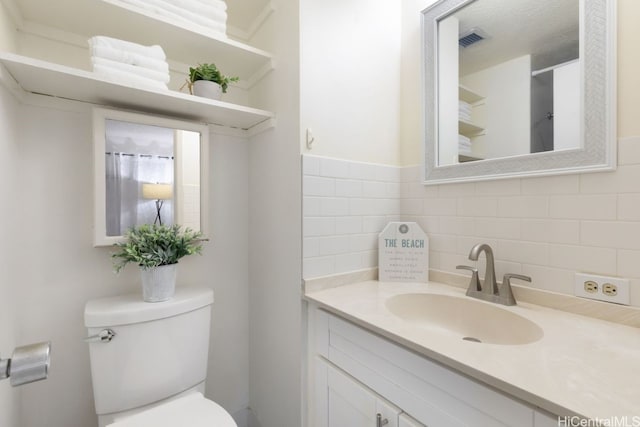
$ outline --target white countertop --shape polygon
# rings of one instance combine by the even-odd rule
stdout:
[[[515,307],[499,306],[534,322],[543,329],[544,335],[539,341],[522,345],[502,345],[468,342],[436,328],[421,327],[396,316],[386,308],[386,300],[395,295],[409,293],[436,293],[464,297],[464,289],[433,282],[425,283],[387,283],[375,281],[366,281],[307,293],[305,298],[342,317],[498,389],[557,415],[578,415],[590,419],[605,419],[624,416],[640,418],[640,329],[521,302]]]

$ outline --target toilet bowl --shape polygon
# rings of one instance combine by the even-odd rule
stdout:
[[[238,427],[231,416],[218,404],[204,397],[204,383],[207,371],[211,309],[213,302],[213,291],[207,288],[179,287],[171,300],[158,303],[144,303],[140,294],[131,294],[93,300],[86,303],[84,316],[88,334],[94,400],[99,426],[128,427],[198,427],[203,426]]]
[[[199,427],[237,427],[236,423],[229,414],[221,406],[214,402],[205,398],[201,393],[196,392],[146,410],[142,411],[134,415],[117,418],[115,422],[106,427],[174,427],[178,426]]]

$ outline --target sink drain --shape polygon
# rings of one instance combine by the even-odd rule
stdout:
[[[463,337],[462,340],[473,342],[481,343],[482,341],[479,339],[472,337]]]

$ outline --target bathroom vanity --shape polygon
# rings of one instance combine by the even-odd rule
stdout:
[[[389,283],[367,281],[307,293],[309,323],[309,376],[308,381],[309,425],[317,427],[382,425],[408,427],[494,426],[541,427],[557,426],[559,417],[576,417],[590,419],[628,416],[628,420],[640,415],[640,392],[628,374],[640,370],[640,348],[637,329],[520,302],[514,307],[497,307],[497,315],[508,313],[534,323],[542,332],[541,336],[530,335],[531,331],[523,331],[525,337],[518,342],[518,326],[503,324],[505,332],[498,337],[490,331],[477,342],[465,340],[466,317],[474,307],[450,312],[450,326],[431,322],[407,305],[406,316],[401,316],[393,301],[408,295],[404,303],[425,295],[468,302],[462,289],[437,283]],[[492,310],[495,304],[471,300]],[[499,326],[486,323],[480,326],[498,330]],[[491,312],[485,311],[483,317],[492,317]],[[470,332],[481,336],[482,331]]]

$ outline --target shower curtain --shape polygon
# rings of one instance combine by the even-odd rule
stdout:
[[[174,170],[173,158],[153,155],[117,153],[106,153],[105,159],[106,181],[106,222],[107,236],[119,236],[125,234],[127,230],[133,226],[146,223],[153,224],[156,217],[156,207],[155,200],[142,199],[142,184],[149,183],[173,184]],[[163,224],[169,225],[173,224],[173,200],[164,200],[161,212]]]

